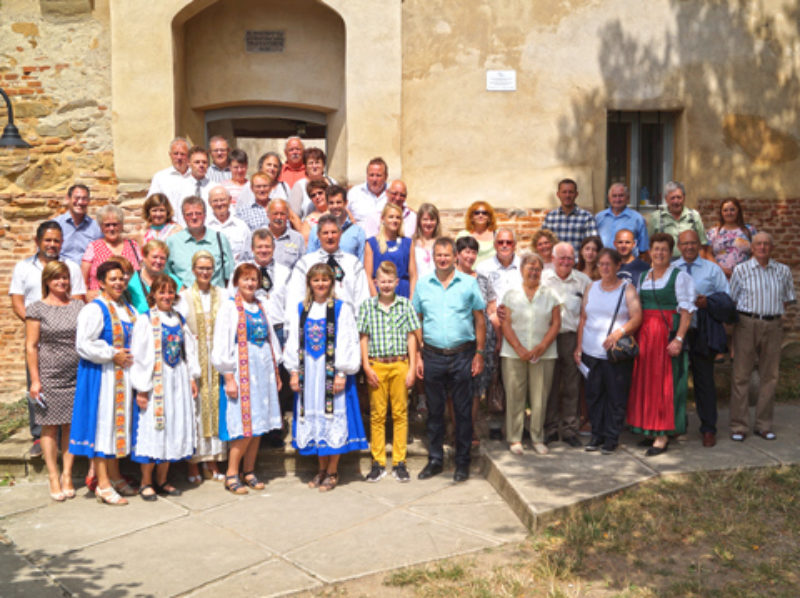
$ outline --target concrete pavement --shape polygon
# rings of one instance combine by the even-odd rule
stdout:
[[[313,471],[313,460],[295,458],[292,453],[269,452],[259,463],[269,482],[265,491],[238,498],[223,490],[220,483],[208,482],[180,496],[148,503],[134,497],[128,507],[114,508],[100,505],[82,488],[74,500],[58,504],[49,500],[46,480],[39,474],[0,491],[0,596],[219,596],[269,596],[319,590],[329,583],[517,541],[566,510],[661,475],[800,463],[800,405],[776,405],[775,442],[751,436],[743,443],[734,443],[727,436],[727,411],[720,412],[718,444],[712,449],[702,448],[694,415],[687,435],[671,443],[667,454],[647,459],[635,436],[625,435],[617,452],[609,457],[554,443],[548,456],[512,455],[504,443],[484,441],[467,484],[452,483],[452,469],[424,483],[414,477],[426,462],[418,446],[409,460],[413,480],[401,485],[388,476],[375,485],[360,481],[360,471],[366,471],[367,455],[349,455],[343,460],[341,485],[326,495],[305,486]]]

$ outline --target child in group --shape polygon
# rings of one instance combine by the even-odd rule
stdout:
[[[213,366],[224,376],[224,392],[220,393],[219,439],[229,441],[228,464],[225,482],[226,489],[235,494],[248,494],[247,486],[259,491],[266,486],[255,474],[255,467],[261,435],[275,429],[280,429],[282,421],[278,395],[280,383],[276,356],[280,356],[280,345],[277,335],[267,317],[268,307],[265,298],[256,297],[256,291],[262,287],[261,271],[251,263],[239,264],[234,273],[233,282],[238,291],[220,306],[215,324],[211,358]],[[238,477],[241,463],[243,467],[242,478]]]
[[[323,492],[334,489],[338,482],[338,464],[341,453],[368,448],[360,413],[355,377],[361,365],[357,328],[352,306],[334,298],[334,272],[328,264],[318,263],[309,268],[306,278],[306,299],[295,306],[289,306],[289,334],[284,353],[284,364],[291,375],[290,384],[295,394],[295,409],[292,429],[293,445],[301,455],[317,455],[319,470],[308,485]]]
[[[155,501],[158,495],[179,496],[182,492],[167,481],[169,463],[191,458],[195,448],[194,398],[198,391],[196,380],[201,374],[198,360],[196,343],[183,317],[173,309],[177,294],[177,285],[171,277],[162,273],[154,277],[146,300],[150,309],[137,319],[133,331],[131,349],[134,361],[131,371],[131,382],[136,391],[136,399],[133,411],[133,444],[131,460],[141,464],[142,479],[139,494],[146,501]]]
[[[417,335],[422,327],[409,299],[396,294],[399,281],[396,265],[390,261],[384,261],[378,265],[375,282],[378,294],[361,304],[357,323],[360,336],[361,357],[365,376],[369,386],[371,433],[370,444],[373,461],[371,470],[366,477],[367,482],[376,482],[386,475],[385,425],[387,404],[391,404],[393,427],[392,456],[392,473],[394,478],[401,482],[408,482],[410,478],[406,467],[407,413],[408,390],[414,385],[417,353]]]

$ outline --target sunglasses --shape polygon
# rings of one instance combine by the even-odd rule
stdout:
[[[500,246],[512,246],[514,245],[514,241],[510,240],[498,240],[497,239],[496,244]]]
[[[489,214],[490,213],[486,210],[475,210],[473,213],[473,215],[479,215],[488,216]]]

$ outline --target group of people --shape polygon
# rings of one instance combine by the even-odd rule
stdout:
[[[187,461],[190,485],[214,478],[236,495],[265,487],[255,472],[260,436],[281,431],[284,410],[292,410],[291,440],[299,454],[317,457],[318,471],[308,485],[325,492],[337,487],[340,454],[370,448],[374,462],[365,480],[375,483],[387,474],[385,416],[392,415],[392,476],[402,483],[410,479],[406,461],[409,390],[416,387],[420,412],[427,412],[428,463],[417,475],[422,480],[442,473],[447,423],[454,424],[455,482],[467,481],[479,402],[491,392],[504,394],[506,438],[513,453],[522,454],[526,407],[533,450],[543,455],[557,439],[579,448],[582,408],[592,430],[586,451],[614,452],[624,423],[649,438],[648,456],[664,453],[670,436],[685,432],[686,373],[693,374],[704,445],[712,447],[716,435],[715,356],[726,351],[726,332],[719,320],[735,322],[731,438],[742,441],[748,432],[747,383],[756,358],[762,381],[755,432],[772,439],[772,400],[777,372],[781,313],[795,297],[789,268],[771,259],[772,239],[744,224],[741,207],[734,199],[722,202],[719,226],[707,234],[698,214],[684,206],[684,187],[674,182],[665,187],[666,208],[655,213],[649,225],[629,206],[625,185],[611,185],[608,208],[595,216],[577,206],[578,184],[567,178],[557,185],[560,207],[548,213],[528,248],[518,248],[514,231],[498,226],[490,203],[475,201],[466,211],[465,228],[453,239],[443,234],[438,209],[427,202],[411,210],[404,181],[388,179],[388,165],[379,157],[368,162],[365,183],[346,189],[326,175],[326,154],[294,137],[285,144],[286,163],[273,151],[259,157],[257,172],[247,180],[248,156],[217,136],[204,149],[175,138],[168,149],[172,166],[155,174],[142,212],[147,227],[137,239],[124,236],[124,212],[110,204],[89,217],[90,189],[77,183],[67,191],[67,212],[37,228],[37,254],[16,265],[10,292],[15,313],[25,322],[32,429],[48,467],[51,497],[59,502],[75,495],[71,472],[75,455],[92,460],[87,482],[100,502],[119,506],[138,493],[144,501],[181,493],[168,479],[170,462]],[[638,358],[609,358],[622,339],[638,336]],[[141,485],[122,475],[118,460],[127,457],[141,465]],[[369,398],[369,441],[362,421],[359,394]],[[62,471],[56,458],[61,437]]]

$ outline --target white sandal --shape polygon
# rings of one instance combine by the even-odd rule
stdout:
[[[98,502],[114,506],[120,506],[127,505],[128,501],[123,497],[111,486],[105,489],[97,488],[95,491],[95,495]]]

